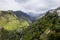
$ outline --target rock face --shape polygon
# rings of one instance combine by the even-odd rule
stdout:
[[[59,17],[60,15],[60,7],[56,9],[55,9],[58,14]]]
[[[60,15],[60,7],[56,9],[49,10],[50,13],[52,13],[56,12],[58,15],[59,17]]]
[[[60,10],[57,10],[58,16],[60,16]]]

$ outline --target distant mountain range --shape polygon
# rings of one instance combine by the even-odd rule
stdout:
[[[29,15],[28,14],[21,11],[13,11],[16,15],[17,16],[26,20],[29,22],[34,22],[35,20],[35,18]]]

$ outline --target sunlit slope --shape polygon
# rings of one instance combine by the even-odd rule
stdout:
[[[25,27],[29,26],[29,23],[25,20],[21,18],[18,18],[15,14],[10,12],[11,11],[0,11],[0,27],[4,27],[4,29],[9,30],[16,30],[21,28],[25,28]]]

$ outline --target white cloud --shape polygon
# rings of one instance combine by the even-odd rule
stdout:
[[[60,6],[60,0],[0,0],[0,10],[21,10],[25,12],[29,12],[38,13],[44,12],[52,8],[56,8],[56,7]]]
[[[5,0],[5,2],[1,2],[0,5],[1,5],[0,8],[2,10],[17,10],[19,7],[17,3],[13,0]]]

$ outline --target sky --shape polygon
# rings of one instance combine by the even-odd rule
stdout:
[[[48,11],[46,10],[54,9],[58,7],[60,7],[60,0],[0,0],[0,10],[12,10],[16,11],[20,10],[24,12],[28,12],[27,13],[29,12],[36,13],[42,13]]]

